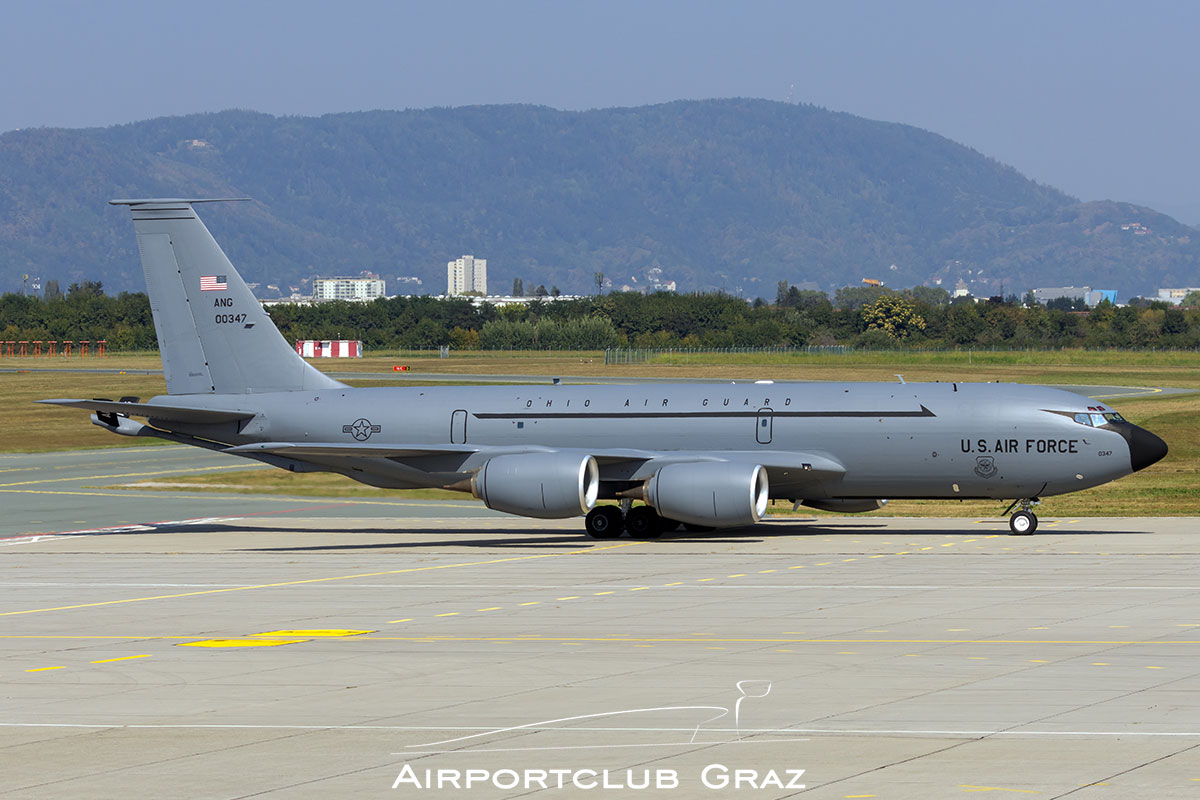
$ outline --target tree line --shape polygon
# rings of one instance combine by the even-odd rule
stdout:
[[[1070,301],[1039,304],[1009,296],[977,301],[969,297],[952,298],[944,289],[924,287],[896,291],[885,287],[848,287],[837,291],[832,299],[823,292],[802,290],[781,281],[774,303],[761,298],[750,302],[728,294],[615,293],[568,300],[533,299],[528,305],[476,306],[467,298],[395,297],[365,303],[331,302],[308,305],[271,305],[268,312],[286,339],[360,339],[368,350],[448,346],[457,350],[542,349],[598,350],[613,347],[664,348],[700,348],[846,345],[866,349],[965,347],[1056,348],[1067,347],[1200,348],[1200,297],[1187,299],[1184,308],[1150,300],[1119,307],[1107,302],[1083,312]],[[106,340],[112,351],[153,350],[157,345],[148,300],[144,293],[105,294],[99,281],[71,285],[65,294],[48,285],[46,296],[0,295],[0,340]]]

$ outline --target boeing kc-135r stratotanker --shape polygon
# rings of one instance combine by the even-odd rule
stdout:
[[[112,200],[131,209],[169,393],[149,400],[55,399],[44,403],[91,409],[93,423],[125,436],[150,436],[236,455],[297,472],[332,471],[373,486],[398,489],[439,487],[469,492],[493,509],[539,519],[583,516],[590,536],[652,538],[681,524],[693,530],[742,526],[760,521],[772,497],[819,509],[852,512],[876,509],[888,498],[1012,500],[1011,532],[1032,534],[1038,523],[1030,507],[1040,498],[1097,486],[1153,464],[1168,452],[1164,441],[1093,399],[1048,387],[962,383],[749,383],[351,388],[310,366],[289,346],[194,211],[195,199]],[[596,506],[598,498],[622,502]]]

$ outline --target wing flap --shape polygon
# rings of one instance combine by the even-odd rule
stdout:
[[[241,455],[257,453],[267,453],[299,457],[308,456],[319,456],[365,458],[396,458],[454,454],[469,454],[478,452],[480,448],[467,445],[453,444],[440,445],[430,444],[325,444],[286,442],[267,442],[243,445],[227,448],[224,452]],[[549,452],[549,447],[540,449]]]
[[[96,399],[46,399],[35,402],[64,407],[85,409],[107,414],[119,414],[127,416],[138,416],[172,422],[208,424],[238,421],[253,418],[256,412],[164,405],[158,404],[116,401]]]

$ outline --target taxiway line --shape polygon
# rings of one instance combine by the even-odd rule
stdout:
[[[223,588],[190,592],[113,600],[62,606],[4,612],[0,612],[0,617],[49,612],[187,597],[329,582],[407,573],[431,571],[551,558],[573,555],[581,555],[632,546],[642,542],[626,542],[618,544],[568,551],[560,553],[548,553],[488,560],[416,567],[395,570],[306,579]]]

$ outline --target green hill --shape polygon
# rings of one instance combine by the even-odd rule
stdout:
[[[779,279],[833,288],[871,277],[899,286],[967,278],[976,294],[1022,291],[1032,286],[1081,285],[1118,289],[1123,298],[1164,285],[1200,285],[1200,247],[1194,230],[1150,209],[1117,202],[1082,203],[963,146],[926,131],[801,105],[734,99],[576,112],[529,106],[490,106],[281,118],[242,110],[157,119],[104,129],[28,129],[0,135],[0,290],[19,290],[25,272],[60,281],[101,280],[109,291],[143,287],[127,211],[105,205],[117,196],[250,196],[255,203],[205,208],[205,219],[248,280],[288,288],[312,276],[376,271],[387,277],[418,276],[425,292],[445,291],[445,262],[467,252],[487,259],[491,292],[507,292],[514,279],[586,293],[601,270],[618,286],[640,286],[655,265],[682,290],[721,288],[772,298]]]

